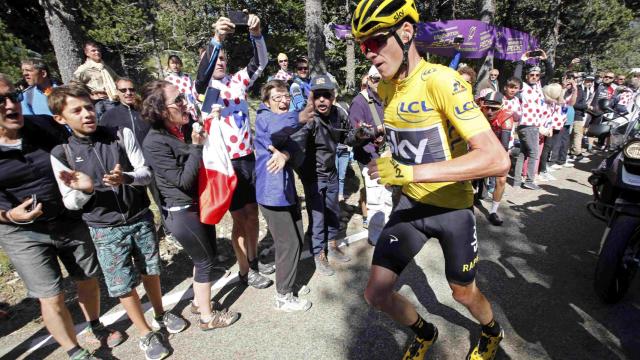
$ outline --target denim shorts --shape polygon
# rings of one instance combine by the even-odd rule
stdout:
[[[140,275],[159,275],[161,266],[158,241],[152,216],[150,211],[147,216],[135,223],[113,227],[98,228],[90,227],[90,233],[96,249],[98,260],[103,272],[110,297],[118,297],[128,294],[140,283]]]
[[[37,298],[47,298],[56,296],[63,291],[62,282],[63,278],[59,260],[64,266],[72,279],[77,280],[85,280],[98,277],[100,273],[100,269],[93,245],[86,225],[82,220],[62,218],[46,222],[20,226],[9,224],[0,224],[0,244],[10,259],[17,272],[24,282],[30,297]]]

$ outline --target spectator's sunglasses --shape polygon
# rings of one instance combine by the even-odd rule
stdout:
[[[318,98],[323,97],[326,99],[333,99],[333,94],[331,91],[327,90],[317,90],[313,92],[313,94],[314,98]]]
[[[603,76],[603,79],[612,79],[615,77],[611,76]]]
[[[369,77],[369,79],[370,79],[372,83],[377,83],[382,79],[379,77]]]
[[[287,59],[282,59],[284,60],[278,60],[279,63],[289,62],[288,61]]]
[[[181,93],[175,97],[172,103],[165,104],[168,106],[172,105],[176,105],[178,107],[182,106],[186,103],[186,99],[184,94]]]
[[[13,103],[17,103],[22,101],[23,99],[23,93],[19,91],[15,91],[2,95],[0,95],[0,105],[5,105],[6,103],[6,99],[10,99]]]
[[[496,76],[496,77],[500,75],[497,73],[491,73],[488,75],[492,76]]]
[[[307,71],[309,70],[308,66],[299,66],[298,65],[297,70],[302,71]]]
[[[390,31],[378,34],[363,41],[359,44],[362,52],[365,56],[370,52],[376,53],[377,54],[382,46],[386,44],[388,38],[395,33],[396,29],[393,27]]]
[[[134,93],[136,92],[135,88],[118,88],[118,91],[124,94],[128,92]]]

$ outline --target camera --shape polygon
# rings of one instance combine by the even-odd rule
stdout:
[[[362,126],[357,129],[355,135],[358,140],[374,140],[376,136],[376,132],[374,128],[366,127]]]

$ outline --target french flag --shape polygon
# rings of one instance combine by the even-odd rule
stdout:
[[[200,217],[201,222],[205,224],[215,225],[220,221],[229,208],[235,188],[237,184],[237,179],[228,153],[226,148],[220,127],[220,115],[219,111],[214,111],[204,119],[204,129],[208,135],[205,141],[203,149],[203,163],[199,171],[199,195]]]

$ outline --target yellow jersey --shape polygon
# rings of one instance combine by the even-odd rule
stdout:
[[[379,84],[378,93],[384,105],[384,123],[387,141],[392,151],[392,155],[395,160],[408,165],[416,165],[450,160],[468,153],[467,141],[473,136],[490,129],[490,125],[474,101],[471,86],[453,69],[421,60],[415,69],[404,79],[383,81]],[[411,183],[403,186],[403,193],[416,201],[444,208],[460,209],[472,207],[473,201],[473,189],[470,181],[457,182]]]

